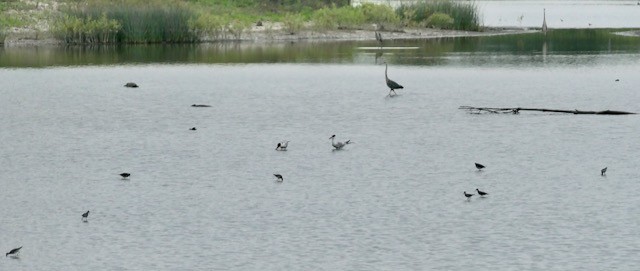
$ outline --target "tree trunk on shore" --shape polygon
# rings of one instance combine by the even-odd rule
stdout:
[[[638,114],[633,112],[611,110],[597,111],[587,111],[575,109],[573,110],[549,109],[539,108],[524,108],[520,107],[508,108],[484,107],[460,106],[459,109],[467,110],[471,113],[479,114],[484,113],[499,113],[518,114],[522,111],[529,111],[548,112],[557,113],[580,114],[607,115],[623,115]]]

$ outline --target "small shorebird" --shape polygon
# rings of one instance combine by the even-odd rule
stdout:
[[[188,130],[190,130],[194,131],[197,130],[196,127],[193,127]]]
[[[88,216],[90,212],[91,211],[88,211],[82,214],[82,219],[83,221],[87,221]]]
[[[602,169],[601,170],[601,176],[605,176],[606,175],[607,167],[606,167]]]
[[[6,257],[9,255],[13,255],[17,256],[17,255],[21,249],[22,247],[23,246],[16,248],[15,248],[11,250],[7,253],[6,254],[5,258]]]
[[[286,141],[278,143],[276,149],[274,150],[281,151],[286,151],[288,146],[289,141]]]
[[[134,88],[138,88],[138,85],[136,83],[132,82],[129,82],[124,85],[125,87]]]
[[[130,173],[125,173],[127,172],[119,174],[123,179],[125,179],[129,177],[130,175]]]
[[[477,163],[475,163],[475,167],[479,170],[483,170],[481,169],[485,168],[485,166],[481,164]]]
[[[476,190],[481,197],[486,196],[484,195],[488,195],[488,193],[481,191],[478,189],[476,189]]]
[[[280,174],[273,174],[277,179],[278,182],[283,182],[283,176]]]
[[[474,194],[469,194],[465,192],[467,191],[465,191],[463,192],[465,197],[469,200]]]
[[[334,141],[335,137],[335,135],[333,135],[329,138],[332,140],[332,145],[336,150],[340,150],[341,149],[345,146],[352,143],[350,140],[345,141],[344,143],[342,142],[336,142]]]

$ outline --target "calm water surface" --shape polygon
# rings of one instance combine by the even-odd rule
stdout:
[[[139,48],[120,48],[124,54],[67,50],[34,52],[20,64],[15,54],[4,50],[0,72],[1,211],[0,244],[5,251],[24,245],[20,259],[0,259],[0,270],[459,270],[464,269],[497,270],[636,270],[640,248],[640,203],[639,116],[599,116],[523,113],[519,115],[473,115],[457,109],[458,105],[517,106],[594,110],[613,109],[640,112],[640,57],[638,40],[593,34],[588,47],[558,37],[545,40],[535,36],[407,42],[396,45],[417,46],[419,50],[370,51],[358,49],[372,44],[364,42],[316,45],[315,55],[303,44],[264,46],[265,57],[255,57],[256,47],[200,53],[208,48],[174,48],[164,61],[151,58],[144,61],[126,54]],[[389,76],[406,87],[394,98],[387,97],[382,60],[390,62]],[[334,133],[340,141],[350,139],[355,143],[333,152],[329,137]],[[464,199],[463,191],[472,192],[477,188],[491,193],[487,198]],[[291,140],[287,152],[274,151],[277,141]],[[142,87],[130,90],[121,86],[131,80]],[[273,173],[282,173],[285,182],[276,184]],[[479,173],[472,163],[481,162],[488,167]],[[81,222],[81,213],[92,210],[87,223]],[[120,180],[120,172],[131,172],[130,180]],[[211,104],[210,108],[191,108],[194,103]],[[600,168],[609,166],[607,177],[600,176]]]

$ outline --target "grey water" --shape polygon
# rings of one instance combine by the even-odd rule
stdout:
[[[535,107],[562,109],[640,111],[640,39],[612,34],[610,30],[574,30],[511,36],[394,42],[387,46],[419,47],[406,50],[368,50],[375,42],[314,43],[233,45],[5,48],[0,51],[0,206],[0,248],[6,251],[23,245],[20,257],[0,259],[0,270],[463,270],[636,270],[640,248],[640,204],[639,115],[607,116],[535,113],[471,115],[458,106]],[[389,77],[404,86],[395,97],[387,97],[383,61],[389,62]],[[339,141],[352,140],[343,150],[333,151],[329,137],[334,133]],[[462,192],[475,193],[476,187],[490,195],[466,200]],[[287,152],[275,151],[277,142],[291,140]],[[141,86],[136,89],[122,87],[131,80]],[[486,170],[477,171],[474,162],[485,164]],[[284,181],[277,184],[274,173],[283,174]],[[124,171],[132,174],[126,181],[118,175]],[[212,107],[194,108],[190,104],[208,104]],[[80,215],[90,209],[87,223]],[[603,167],[608,167],[607,176],[599,175]]]

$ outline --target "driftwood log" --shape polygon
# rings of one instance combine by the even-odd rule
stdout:
[[[545,109],[543,108],[524,108],[520,107],[510,108],[481,107],[464,106],[460,106],[459,109],[467,110],[471,113],[477,114],[486,113],[497,113],[518,114],[522,111],[531,111],[546,112],[557,113],[580,114],[608,115],[625,115],[636,114],[638,113],[631,112],[611,110],[597,111],[587,111],[574,109],[574,110]]]

